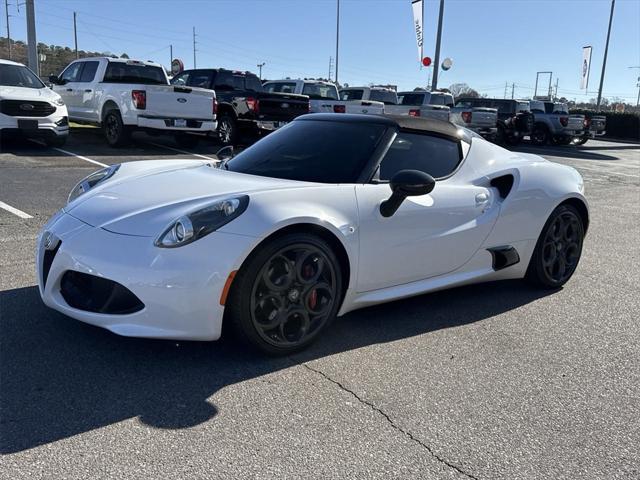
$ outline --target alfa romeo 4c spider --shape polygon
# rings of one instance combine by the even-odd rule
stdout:
[[[582,178],[575,169],[529,154],[510,152],[450,123],[407,117],[316,114],[302,116],[235,156],[216,162],[193,160],[140,161],[114,165],[91,174],[72,189],[67,203],[43,228],[36,243],[39,290],[45,304],[73,318],[127,336],[192,340],[215,340],[220,337],[223,323],[247,343],[269,354],[286,354],[302,349],[318,338],[335,317],[363,307],[469,283],[522,278],[543,288],[558,288],[570,279],[578,264],[589,219]]]

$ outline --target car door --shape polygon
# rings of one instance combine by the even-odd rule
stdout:
[[[96,92],[94,89],[94,81],[99,64],[99,61],[84,61],[78,77],[75,82],[77,90],[77,116],[82,119],[98,121],[96,103]]]
[[[474,255],[490,232],[497,218],[498,208],[492,189],[458,181],[454,173],[462,160],[462,147],[460,141],[418,133],[400,131],[380,164],[376,179],[372,183],[355,186],[359,215],[360,254],[358,272],[357,290],[361,292],[399,285],[448,273],[460,268]],[[380,215],[380,204],[392,194],[388,182],[398,171],[406,169],[419,170],[428,173],[438,180],[431,194],[414,197],[407,197],[395,214],[387,218]]]
[[[77,61],[70,64],[62,73],[59,78],[61,82],[57,85],[54,85],[53,90],[61,96],[67,107],[70,118],[78,118],[80,109],[81,99],[82,98],[81,94],[79,81],[84,61]]]

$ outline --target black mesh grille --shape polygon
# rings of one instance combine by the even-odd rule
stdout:
[[[61,242],[58,242],[57,246],[52,250],[45,250],[43,256],[42,277],[42,281],[43,289],[46,284],[49,273],[54,259],[61,245]]]
[[[134,313],[144,308],[144,304],[129,290],[120,284],[111,280],[75,271],[68,271],[62,276],[60,293],[69,306],[80,310],[98,313],[120,315]]]
[[[45,117],[50,115],[56,111],[56,107],[47,102],[39,101],[11,100],[2,100],[0,103],[0,112],[6,115],[12,116],[33,117]]]

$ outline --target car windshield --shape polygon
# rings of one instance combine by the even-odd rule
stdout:
[[[370,100],[382,102],[387,105],[395,105],[398,103],[398,99],[397,94],[393,91],[378,89],[372,89],[370,92]]]
[[[423,104],[424,100],[425,93],[398,93],[398,104],[403,105],[408,105],[417,106]]]
[[[361,100],[365,91],[362,89],[350,89],[348,90],[341,90],[340,93],[340,99],[344,101],[357,100]]]
[[[370,158],[381,139],[387,127],[379,124],[313,120],[301,120],[292,122],[266,137],[227,162],[226,167],[230,171],[281,179],[335,184],[340,183],[356,183],[365,165]]]
[[[163,72],[162,67],[135,63],[131,64],[123,62],[109,62],[104,77],[104,83],[126,83],[149,84],[168,84],[167,78]]]
[[[310,99],[321,99],[338,100],[338,96],[336,87],[330,84],[314,83],[305,83],[303,88],[302,95],[308,95]]]
[[[21,65],[4,64],[0,64],[0,85],[3,86],[17,87],[34,88],[38,89],[46,87],[41,80],[30,70],[26,67]]]

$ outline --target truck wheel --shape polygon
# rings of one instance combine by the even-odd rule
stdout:
[[[558,137],[554,139],[554,144],[563,146],[570,145],[572,142],[572,137],[564,136],[560,137]]]
[[[532,133],[530,137],[531,143],[538,146],[542,146],[546,145],[549,141],[550,137],[549,132],[546,126],[542,125],[536,125],[534,128]]]
[[[110,147],[119,147],[124,145],[130,141],[131,134],[131,130],[126,126],[123,123],[120,112],[117,110],[110,110],[106,114],[102,124],[105,137]]]
[[[175,140],[178,145],[182,147],[189,148],[193,148],[197,146],[200,140],[198,136],[184,133],[179,133],[175,135]]]
[[[516,146],[520,144],[522,139],[521,137],[518,137],[510,135],[506,135],[505,140],[506,138],[506,143],[511,146]]]
[[[220,142],[224,145],[235,145],[237,138],[237,127],[236,122],[234,118],[227,114],[223,114],[218,121],[218,138]]]
[[[590,139],[587,137],[580,137],[576,139],[574,139],[573,144],[578,145],[583,145]]]

